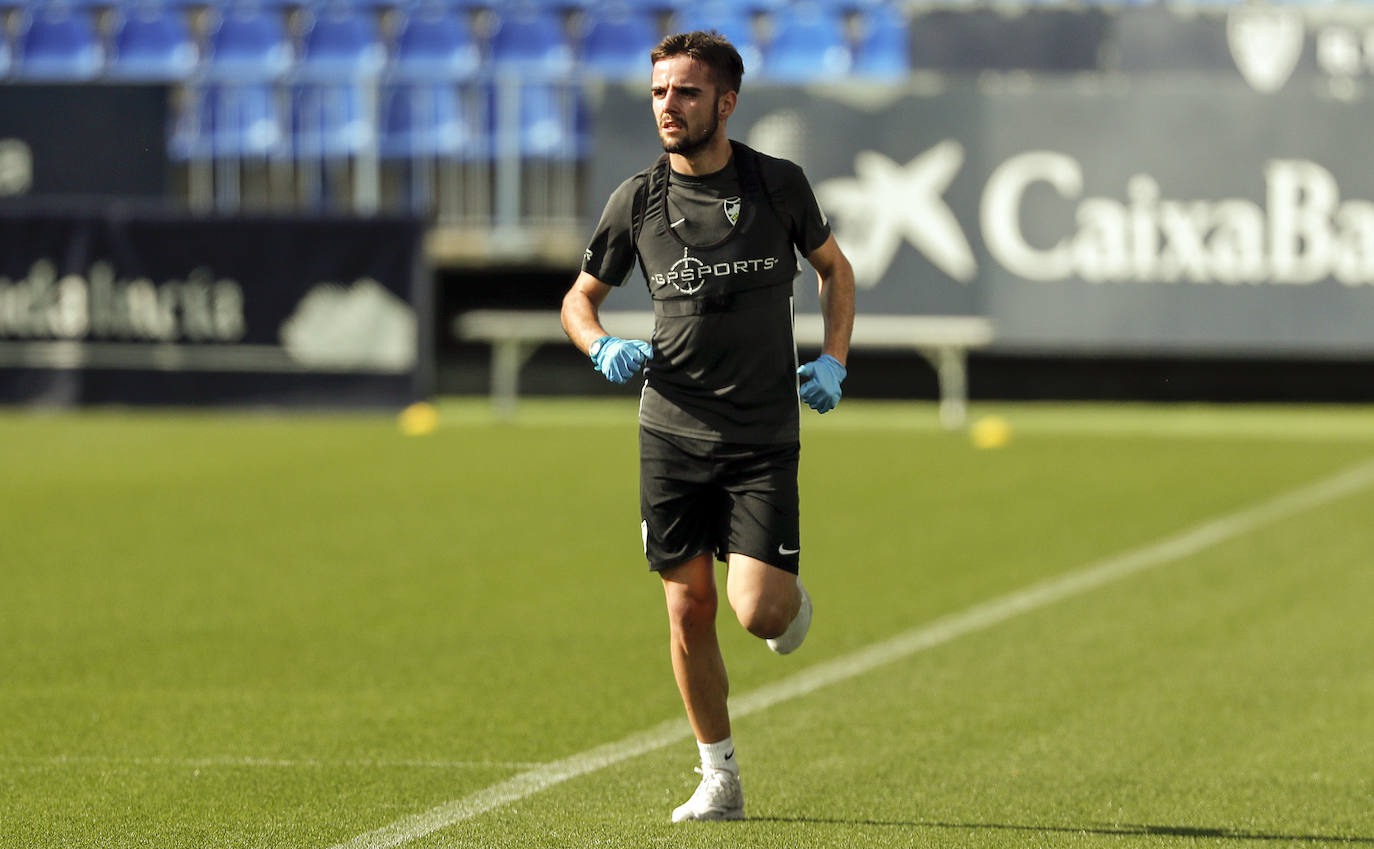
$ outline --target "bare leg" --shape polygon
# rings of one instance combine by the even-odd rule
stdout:
[[[780,636],[796,616],[801,604],[801,596],[797,584],[797,576],[757,559],[733,552],[728,560],[727,597],[740,623],[752,634],[765,640]]]
[[[691,725],[698,741],[708,743],[721,741],[732,735],[727,704],[728,679],[715,628],[718,599],[714,576],[714,562],[709,554],[703,554],[684,564],[661,571],[670,626],[670,654],[675,677]]]

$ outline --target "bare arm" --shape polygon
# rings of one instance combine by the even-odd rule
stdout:
[[[588,353],[591,344],[599,338],[608,335],[599,320],[599,307],[613,288],[585,271],[580,273],[562,301],[561,320],[563,328],[574,345],[584,353]]]
[[[824,340],[822,353],[831,355],[842,364],[846,365],[855,314],[854,299],[855,286],[853,270],[847,258],[841,250],[832,234],[826,241],[807,256],[808,261],[818,273],[818,289],[820,306],[824,323]]]

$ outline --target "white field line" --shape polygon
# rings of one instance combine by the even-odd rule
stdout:
[[[527,770],[541,766],[542,762],[474,760],[467,761],[422,759],[342,759],[338,760],[316,759],[293,759],[249,756],[171,757],[126,757],[58,754],[43,756],[0,756],[0,763],[46,766],[75,765],[194,768],[239,767],[300,768],[386,768],[470,769]]]
[[[1364,490],[1374,483],[1374,461],[1366,461],[1331,477],[1245,509],[1203,523],[1174,536],[1117,555],[929,623],[845,655],[808,667],[786,678],[731,700],[732,718],[748,716],[964,636],[1167,563],[1179,560],[1286,518]],[[381,849],[400,846],[566,781],[692,737],[685,720],[671,720],[619,740],[534,768],[474,793],[399,820],[331,847],[335,849]]]

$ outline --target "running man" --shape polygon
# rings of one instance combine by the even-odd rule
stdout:
[[[798,578],[800,550],[798,484],[800,399],[822,414],[839,403],[854,315],[853,271],[830,232],[802,170],[792,162],[763,155],[727,137],[726,124],[736,105],[744,66],[735,47],[712,31],[667,36],[652,52],[652,110],[665,153],[656,164],[628,179],[612,194],[586,251],[581,271],[562,303],[562,324],[571,340],[606,378],[621,384],[644,367],[646,375],[640,406],[640,496],[643,543],[649,566],[661,577],[669,619],[671,666],[700,750],[702,780],[691,798],[672,812],[672,821],[743,819],[744,806],[727,702],[728,680],[715,629],[718,598],[713,559],[727,563],[726,597],[741,625],[781,655],[798,649],[811,626],[812,602]],[[637,259],[642,266],[656,312],[652,342],[611,337],[600,324],[598,309],[613,288],[624,284]],[[799,367],[793,333],[792,285],[798,274],[797,249],[817,271],[825,332],[821,357]]]

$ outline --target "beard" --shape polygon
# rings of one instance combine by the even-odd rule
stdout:
[[[690,129],[678,139],[673,141],[665,140],[660,133],[663,150],[668,153],[689,156],[703,149],[711,140],[719,129],[719,106],[718,101],[712,110],[710,123],[699,133],[692,133]]]

